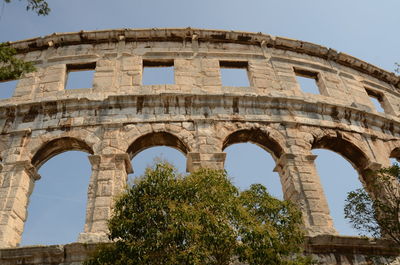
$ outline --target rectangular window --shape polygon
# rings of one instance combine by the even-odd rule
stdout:
[[[383,113],[385,112],[384,105],[383,95],[381,93],[368,89],[365,90],[370,98],[370,99],[374,106],[376,111],[379,112]]]
[[[145,85],[171,84],[174,84],[174,60],[144,60],[143,65],[142,84]]]
[[[221,78],[222,86],[243,87],[248,87],[249,85],[248,68],[248,62],[246,61],[220,61],[220,66]]]
[[[96,64],[94,61],[93,63],[79,64],[71,64],[67,65],[67,76],[65,89],[72,89],[91,88],[93,84],[93,79],[95,71]]]
[[[17,80],[12,80],[10,81],[0,82],[0,99],[4,99],[12,97],[15,90],[17,84]]]
[[[320,89],[318,85],[319,80],[318,73],[302,69],[294,68],[294,70],[296,77],[297,81],[299,84],[302,91],[306,93],[317,94],[321,94]]]

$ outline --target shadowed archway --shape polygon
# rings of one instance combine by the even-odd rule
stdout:
[[[174,148],[181,152],[185,155],[190,151],[187,145],[180,139],[176,136],[170,133],[166,132],[154,132],[152,133],[146,134],[137,138],[128,148],[127,153],[130,155],[131,159],[139,153],[144,150],[151,147],[158,146],[165,146]]]
[[[38,169],[47,161],[51,158],[61,153],[68,151],[83,151],[92,154],[94,153],[92,149],[88,144],[81,140],[75,138],[69,137],[61,137],[63,138],[58,138],[50,141],[44,144],[37,150],[32,158],[31,162],[33,166],[34,166]]]
[[[345,158],[358,172],[362,176],[366,171],[370,161],[365,153],[358,147],[353,143],[344,139],[340,136],[335,137],[329,136],[325,136],[316,140],[312,144],[312,149],[325,149],[333,151],[339,154]]]
[[[222,150],[225,150],[228,146],[239,143],[245,143],[247,142],[255,144],[265,150],[273,156],[274,160],[278,159],[283,153],[283,149],[281,145],[267,133],[259,129],[245,129],[234,132],[227,137],[223,142]]]

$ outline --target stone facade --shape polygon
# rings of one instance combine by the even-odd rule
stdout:
[[[368,186],[368,180],[363,178],[364,171],[389,165],[389,158],[400,158],[400,77],[353,57],[315,44],[262,34],[194,29],[179,29],[111,30],[58,34],[12,43],[21,58],[35,62],[38,70],[21,78],[12,97],[0,101],[0,156],[2,160],[0,178],[0,248],[18,247],[27,213],[26,209],[40,166],[53,156],[65,151],[78,150],[87,152],[93,168],[89,185],[85,227],[78,240],[82,243],[105,241],[107,231],[106,223],[112,211],[114,197],[125,185],[128,173],[132,172],[130,161],[140,151],[153,146],[166,145],[177,149],[187,156],[187,170],[192,171],[200,167],[223,168],[225,157],[224,149],[233,144],[243,142],[255,143],[270,153],[276,162],[276,170],[280,176],[285,198],[296,202],[302,211],[306,229],[311,239],[328,235],[345,245],[335,231],[321,184],[315,168],[313,148],[324,148],[339,153],[347,159],[359,173],[361,182]],[[143,68],[173,65],[175,84],[142,85]],[[249,79],[249,87],[228,87],[222,85],[220,68],[238,68],[246,71]],[[94,70],[93,86],[81,89],[64,89],[70,71]],[[295,76],[315,79],[320,94],[304,93]],[[329,261],[329,254],[323,253],[327,264],[370,264],[363,258],[333,258]],[[0,250],[0,264],[15,264],[4,263],[10,253],[32,251],[31,248]],[[87,246],[78,244],[74,246],[39,248],[44,251],[60,251]],[[378,100],[385,112],[377,112],[370,98]],[[22,264],[79,264],[63,262],[17,263]],[[326,249],[334,249],[335,244],[326,243]],[[318,253],[318,248],[309,247],[311,252]],[[347,241],[351,250],[354,240]]]

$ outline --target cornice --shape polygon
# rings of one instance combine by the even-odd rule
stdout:
[[[179,122],[199,120],[241,122],[275,123],[303,125],[334,128],[346,131],[354,131],[365,134],[383,134],[389,139],[400,136],[400,119],[391,115],[381,114],[365,111],[353,106],[348,106],[333,104],[327,101],[320,101],[291,97],[275,97],[255,95],[223,94],[198,94],[162,93],[158,94],[111,95],[102,100],[89,98],[91,96],[78,98],[68,98],[50,101],[35,101],[22,103],[14,105],[6,105],[0,106],[0,119],[9,121],[11,116],[13,125],[2,133],[15,133],[21,130],[15,128],[24,128],[23,123],[30,124],[30,130],[47,129],[56,129],[62,125],[53,128],[43,127],[41,117],[46,116],[46,120],[50,119],[74,119],[78,113],[86,113],[88,120],[80,126],[116,125],[121,124],[155,122]],[[119,119],[114,119],[117,115]],[[74,126],[73,122],[70,126]]]

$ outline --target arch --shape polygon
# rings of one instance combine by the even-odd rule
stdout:
[[[86,152],[73,150],[66,150],[65,152],[53,156],[40,167],[40,171],[41,179],[35,183],[29,198],[26,209],[27,215],[22,232],[20,244],[24,246],[41,244],[45,245],[62,244],[67,244],[75,241],[78,236],[84,229],[88,198],[88,191],[92,169]]]
[[[54,156],[67,151],[83,151],[92,154],[94,153],[91,147],[85,142],[79,139],[74,138],[70,137],[63,137],[54,139],[45,143],[36,151],[31,160],[32,165],[36,167],[37,169],[41,166],[47,161]]]
[[[389,158],[393,158],[397,160],[399,163],[400,159],[400,147],[395,147],[397,148],[394,148],[391,152],[389,156]]]
[[[279,172],[275,171],[276,163],[271,155],[263,148],[256,144],[247,142],[245,143],[236,143],[229,146],[225,149],[226,157],[224,167],[234,184],[240,189],[247,189],[251,186],[249,185],[258,183],[265,186],[270,194],[279,199],[283,199],[283,193],[284,191]]]
[[[258,128],[252,129],[244,129],[234,132],[227,136],[223,142],[222,150],[225,150],[229,146],[233,144],[249,142],[255,144],[259,146],[265,150],[273,156],[274,160],[278,159],[283,153],[283,147],[273,138],[267,133]]]
[[[354,236],[358,234],[357,230],[352,227],[350,223],[346,220],[345,215],[343,210],[345,202],[349,192],[350,192],[363,187],[363,181],[360,181],[360,175],[351,163],[342,155],[332,150],[324,149],[314,149],[312,153],[317,156],[314,163],[317,175],[322,188],[321,195],[325,197],[327,203],[324,207],[328,209],[335,229],[341,235]]]
[[[170,133],[166,132],[152,132],[139,137],[128,147],[127,152],[130,156],[131,159],[140,152],[148,148],[156,146],[166,146],[174,148],[181,152],[185,155],[190,151],[189,147],[181,140],[176,136]]]
[[[324,136],[316,140],[312,144],[312,149],[318,149],[318,148],[330,150],[335,152],[341,155],[357,170],[360,175],[364,174],[370,162],[370,160],[366,154],[358,146],[351,142],[340,136],[342,135],[333,136],[327,135],[329,136]]]

